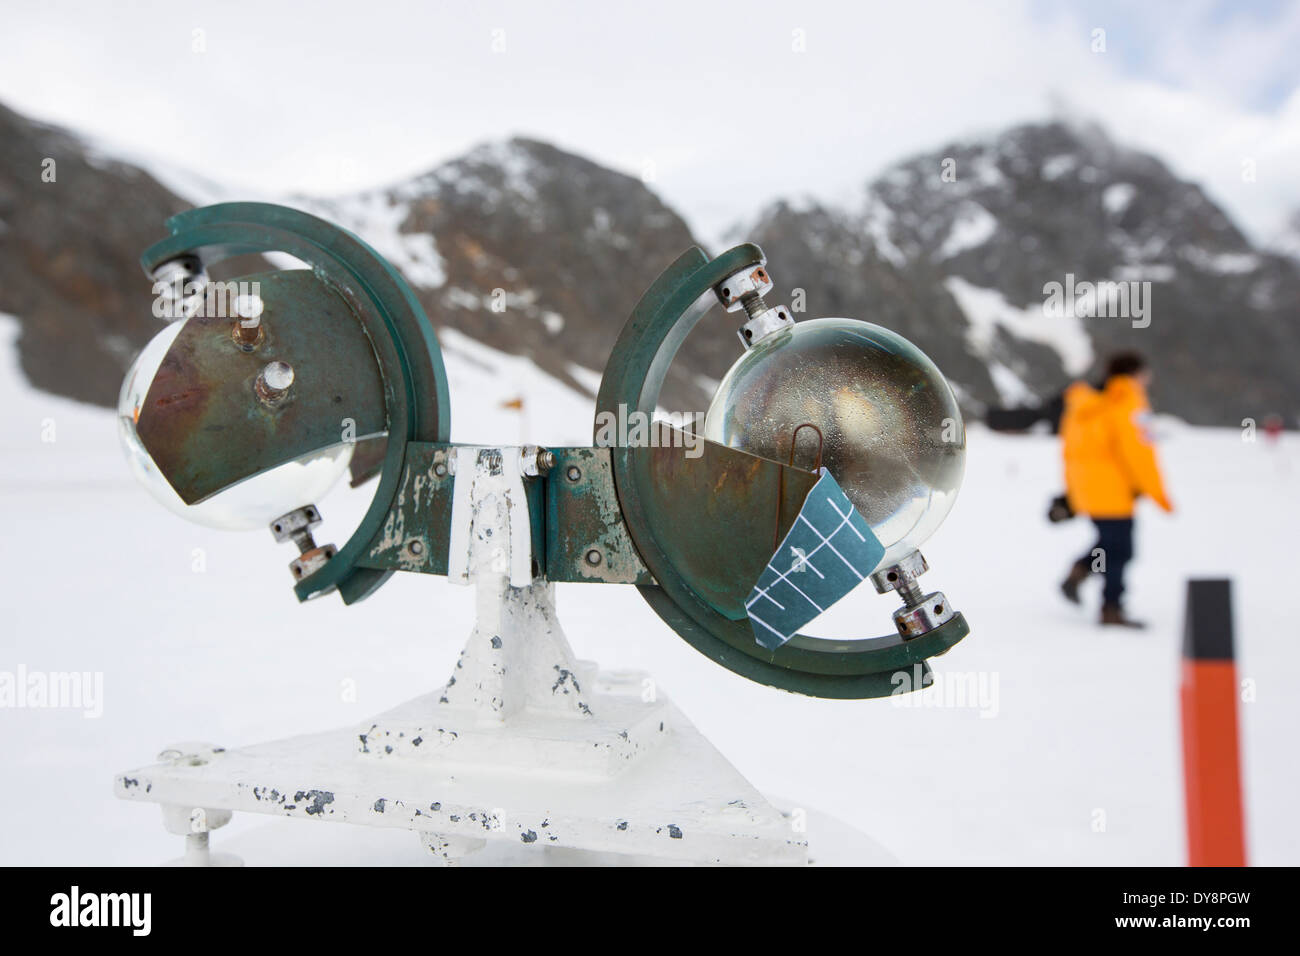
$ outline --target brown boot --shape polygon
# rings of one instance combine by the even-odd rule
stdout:
[[[1068,600],[1076,604],[1080,604],[1079,588],[1083,581],[1087,579],[1091,573],[1090,563],[1085,560],[1080,560],[1073,565],[1068,576],[1060,585],[1061,591]]]
[[[1121,606],[1117,604],[1104,604],[1101,609],[1100,622],[1103,625],[1121,626],[1133,629],[1146,629],[1146,623],[1128,619]]]

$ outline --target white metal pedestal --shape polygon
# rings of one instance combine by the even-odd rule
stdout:
[[[668,701],[642,700],[651,685],[640,675],[602,675],[573,658],[554,620],[549,583],[518,590],[502,584],[501,616],[480,619],[452,678],[443,690],[408,702],[357,727],[229,750],[191,745],[174,747],[166,761],[118,775],[115,785],[118,796],[163,804],[173,833],[188,820],[193,834],[217,828],[238,811],[414,830],[438,859],[449,862],[492,841],[630,855],[691,863],[801,864],[806,861],[806,841],[787,817],[768,803]],[[508,686],[517,673],[506,650],[518,642],[529,678],[526,706],[511,707]]]
[[[765,800],[669,701],[655,698],[654,684],[641,674],[603,674],[575,658],[554,614],[553,585],[529,575],[528,537],[517,532],[527,517],[516,449],[458,449],[451,561],[452,578],[477,584],[477,622],[452,676],[440,691],[412,700],[357,727],[233,749],[183,743],[163,752],[162,762],[119,775],[114,784],[119,797],[159,803],[170,832],[187,834],[186,865],[202,865],[208,857],[207,834],[239,811],[416,831],[437,861],[451,863],[489,843],[613,854],[664,862],[799,865],[807,862],[807,844],[800,825]]]

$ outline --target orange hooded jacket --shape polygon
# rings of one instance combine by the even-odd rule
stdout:
[[[1067,498],[1073,511],[1095,518],[1131,518],[1137,496],[1146,495],[1167,512],[1173,509],[1166,493],[1150,435],[1146,428],[1151,409],[1141,383],[1130,375],[1113,376],[1101,392],[1081,381],[1066,389],[1060,432],[1063,446]]]

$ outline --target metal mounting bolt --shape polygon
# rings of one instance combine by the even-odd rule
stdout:
[[[748,317],[752,320],[768,310],[768,307],[762,295],[757,293],[752,293],[742,298],[741,304]]]
[[[772,280],[761,262],[729,276],[715,287],[715,293],[729,312],[744,309],[747,320],[737,332],[746,350],[768,335],[793,326],[793,318],[784,306],[770,307],[763,298],[773,287]]]
[[[900,635],[905,639],[913,638],[935,629],[955,616],[955,612],[942,592],[924,593],[915,579],[928,570],[928,564],[919,551],[914,551],[893,564],[878,569],[870,576],[878,593],[883,594],[890,590],[896,591],[903,600],[903,606],[894,613],[893,618]]]
[[[295,374],[291,365],[281,361],[273,361],[266,364],[260,372],[254,384],[254,391],[261,402],[266,405],[273,405],[283,401],[293,383]]]
[[[715,291],[720,301],[729,312],[744,308],[748,313],[751,308],[766,309],[761,297],[772,290],[773,284],[762,263],[755,266],[750,266],[726,278],[715,287]]]
[[[289,564],[291,572],[296,579],[301,579],[307,577],[325,565],[338,551],[332,543],[304,552]]]
[[[774,333],[793,327],[794,321],[786,306],[767,307],[759,296],[754,299],[760,308],[751,310],[749,302],[745,303],[747,313],[751,318],[739,328],[737,335],[747,350]]]
[[[264,338],[264,332],[261,322],[261,316],[264,310],[264,303],[260,296],[255,294],[240,294],[234,299],[233,310],[237,320],[232,330],[232,337],[240,348],[246,351],[253,351]]]
[[[533,445],[526,445],[521,449],[520,458],[520,467],[522,475],[526,477],[535,477],[546,474],[556,465],[556,455],[549,450]]]
[[[312,534],[311,529],[322,521],[318,508],[313,505],[307,505],[289,512],[270,522],[270,528],[277,543],[281,543],[292,540],[302,553],[316,547]]]
[[[269,523],[276,542],[292,541],[299,549],[300,555],[290,563],[289,567],[296,580],[306,577],[320,568],[338,552],[333,544],[316,546],[311,529],[322,521],[318,508],[313,505],[307,505],[285,514]]]
[[[591,549],[586,552],[585,557],[586,563],[594,567],[600,565],[603,560],[603,555],[598,549]]]

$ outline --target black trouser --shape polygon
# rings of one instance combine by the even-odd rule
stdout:
[[[1098,541],[1093,550],[1079,559],[1080,564],[1104,573],[1103,599],[1106,604],[1120,605],[1124,590],[1123,574],[1126,566],[1133,556],[1133,532],[1134,522],[1132,518],[1110,519],[1094,519],[1098,534]]]

